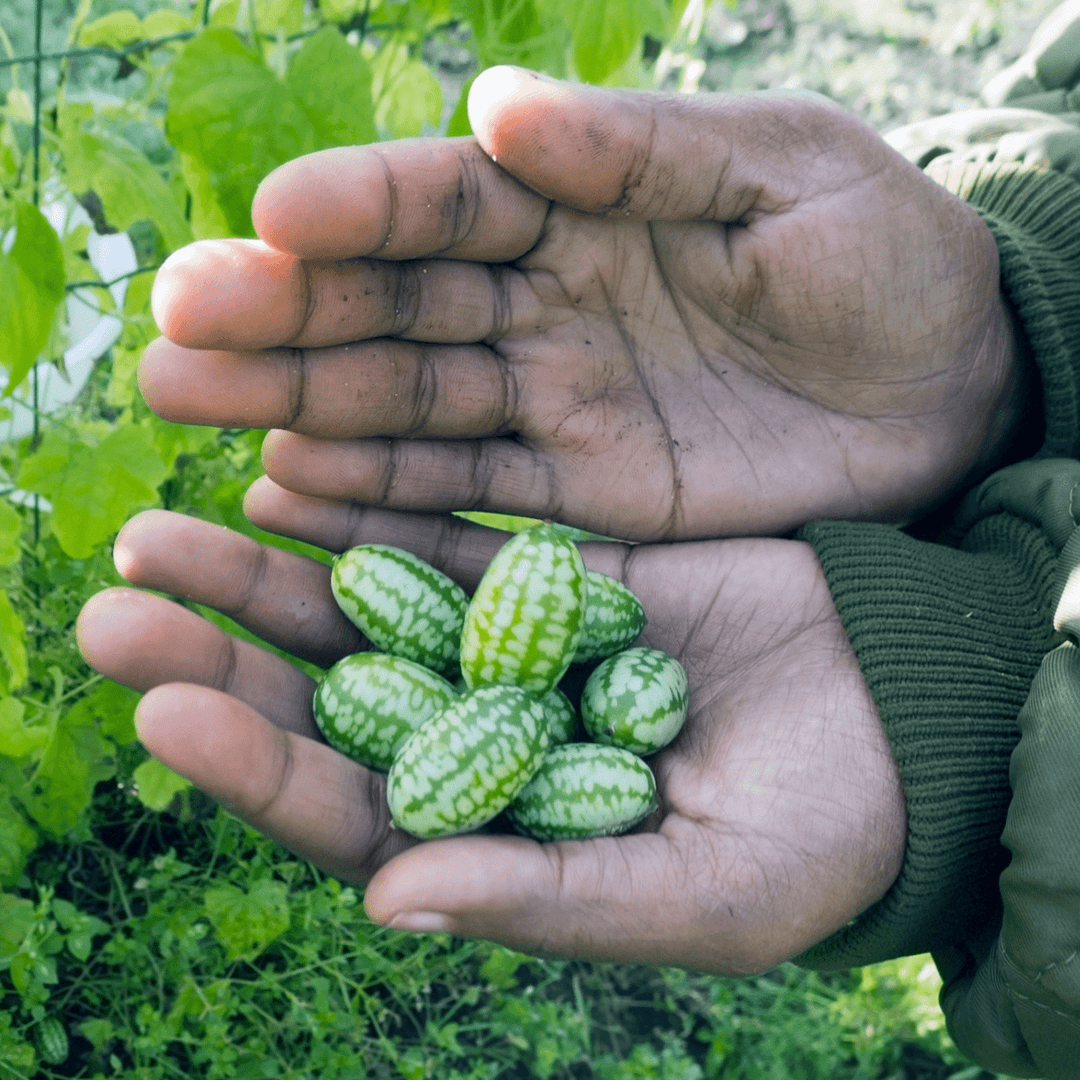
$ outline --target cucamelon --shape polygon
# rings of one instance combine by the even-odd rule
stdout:
[[[587,570],[587,592],[582,632],[573,660],[575,664],[610,656],[631,646],[640,634],[647,620],[639,599],[621,582],[597,571]]]
[[[657,807],[655,779],[647,764],[628,750],[592,743],[572,743],[551,749],[536,772],[507,809],[507,817],[518,831],[539,840],[587,839],[625,832]]]
[[[514,535],[496,554],[484,574],[468,606],[461,637],[460,653],[461,673],[471,688],[494,684],[514,685],[542,694],[557,684],[571,663],[581,635],[587,586],[585,568],[575,543],[563,531],[552,525],[542,524]]]
[[[55,1016],[47,1016],[38,1023],[36,1031],[36,1041],[39,1054],[44,1061],[52,1065],[61,1065],[67,1060],[69,1053],[69,1040],[67,1032],[61,1020]]]
[[[549,746],[548,725],[542,700],[518,686],[494,685],[471,690],[424,723],[403,745],[389,772],[386,793],[394,825],[424,839],[470,831],[491,820],[509,804],[538,768]]]
[[[412,661],[384,653],[366,652],[347,656],[332,666],[319,682],[313,698],[313,711],[317,725],[330,746],[371,769],[388,772],[398,751],[410,735],[432,716],[458,697],[454,687],[438,674]]]
[[[577,711],[568,697],[560,688],[555,687],[542,696],[541,701],[544,707],[549,727],[549,742],[552,747],[573,741],[577,735],[579,723]]]
[[[457,660],[463,621],[469,602],[464,590],[447,576],[411,552],[387,545],[371,544],[354,547],[334,558],[331,576],[332,591],[338,606],[378,650],[412,660],[440,673],[452,670]]]
[[[598,743],[621,747],[641,755],[651,754],[670,743],[685,722],[688,704],[688,678],[682,665],[673,657],[657,649],[640,647],[625,650],[603,661],[590,676],[583,689],[580,706],[582,721],[589,736]]]

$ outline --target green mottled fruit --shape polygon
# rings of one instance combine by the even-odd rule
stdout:
[[[578,731],[578,713],[567,696],[559,687],[555,687],[542,696],[541,701],[544,707],[549,727],[549,742],[552,747],[573,741]]]
[[[405,743],[389,771],[386,794],[394,825],[424,839],[457,834],[475,829],[500,814],[540,766],[549,744],[548,726],[543,705],[537,696],[515,686],[489,686],[470,691],[426,722]]]
[[[469,604],[462,632],[460,654],[462,676],[470,687],[498,684],[514,685],[542,694],[556,685],[569,666],[581,635],[586,595],[586,572],[577,548],[562,530],[550,525],[540,525],[516,534],[500,549],[485,572]]]
[[[616,579],[596,571],[587,570],[587,593],[582,634],[573,658],[575,664],[610,656],[629,647],[639,636],[646,622],[644,611],[637,597],[624,585]]]
[[[354,547],[334,559],[331,578],[332,591],[338,606],[378,650],[409,659],[439,672],[449,671],[456,664],[463,621],[469,603],[467,595],[454,581],[412,553],[392,546],[373,544]]]
[[[627,750],[593,743],[573,743],[551,749],[535,774],[507,809],[507,816],[517,830],[538,840],[586,839],[625,832],[657,807],[656,785],[651,770],[639,757]]]
[[[319,683],[313,699],[313,712],[320,731],[332,747],[369,768],[383,772],[388,771],[397,752],[415,730],[458,697],[452,685],[436,673],[412,661],[384,653],[371,652],[349,655],[330,668]]]
[[[602,662],[589,678],[583,690],[580,707],[583,724],[590,737],[599,743],[616,746],[644,755],[652,753],[671,742],[685,721],[688,703],[688,680],[685,670],[676,659],[657,649],[641,647],[626,650]]]
[[[49,1064],[56,1065],[62,1064],[67,1060],[69,1053],[69,1039],[65,1028],[61,1020],[54,1016],[49,1016],[40,1021],[37,1027],[36,1036],[37,1045],[41,1058]]]

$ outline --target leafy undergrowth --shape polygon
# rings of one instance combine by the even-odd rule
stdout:
[[[96,801],[98,828],[83,843],[40,847],[27,870],[35,885],[21,897],[5,897],[0,946],[20,941],[0,982],[0,1076],[263,1078],[488,1080],[531,1077],[582,1080],[884,1080],[943,1080],[975,1077],[945,1037],[934,998],[936,982],[923,957],[826,978],[788,965],[753,978],[726,981],[671,969],[533,959],[489,943],[387,931],[366,919],[359,892],[312,870],[192,792],[176,798],[177,815],[151,813],[116,785],[102,785]],[[71,1041],[66,1061],[47,1067],[36,1044],[43,1019],[60,1019]]]

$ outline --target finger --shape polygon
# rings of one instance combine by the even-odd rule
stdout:
[[[545,458],[512,439],[499,438],[464,442],[443,442],[401,439],[376,439],[329,441],[277,430],[268,433],[263,444],[263,464],[268,475],[279,485],[300,493],[328,499],[351,500],[384,508],[423,513],[445,513],[460,509],[487,510],[542,518],[558,516],[568,524],[577,523],[562,514],[568,508],[557,506]]]
[[[275,251],[260,241],[225,239],[196,242],[171,254],[157,273],[152,294],[154,319],[166,338],[191,348],[261,349],[288,345],[308,348],[386,336],[445,343],[482,341],[508,332],[513,319],[534,326],[544,316],[524,276],[506,268],[445,259],[396,262],[358,259],[347,261],[307,261]]]
[[[389,260],[439,256],[490,262],[513,260],[531,248],[540,234],[548,208],[547,202],[499,169],[470,138],[401,140],[379,145],[335,148],[308,155],[281,166],[262,181],[253,201],[252,218],[257,234],[273,247],[308,259],[338,259],[369,255]]]
[[[281,486],[298,493],[416,513],[445,513],[464,509],[534,517],[634,540],[653,540],[672,516],[671,500],[665,494],[670,477],[668,458],[649,452],[631,460],[619,457],[621,446],[606,457],[598,453],[587,466],[537,449],[513,438],[489,438],[466,441],[371,438],[345,441],[317,439],[277,429],[266,434],[261,457],[267,474]]]
[[[310,705],[315,686],[312,679],[282,659],[247,642],[232,637],[193,612],[163,598],[141,591],[119,587],[99,592],[88,601],[78,616],[76,631],[78,645],[85,660],[106,677],[144,693],[163,684],[181,681],[214,688],[241,700],[280,727],[314,738],[318,737]]]
[[[161,510],[146,511],[127,522],[114,543],[114,560],[120,574],[130,582],[215,608],[269,643],[324,668],[362,647],[360,635],[335,604],[330,587],[330,567],[314,560],[265,545],[236,532],[190,517]]]
[[[455,936],[492,939],[527,954],[609,961],[657,963],[735,975],[761,970],[795,954],[782,926],[759,926],[759,916],[728,883],[729,866],[717,866],[717,852],[687,849],[665,834],[644,832],[616,838],[542,844],[511,837],[462,837],[430,842],[405,852],[378,871],[365,893],[365,909],[374,922],[400,929],[449,932]]]
[[[501,546],[509,539],[510,533],[448,515],[411,514],[297,494],[285,489],[265,475],[253,483],[245,496],[244,511],[249,520],[262,529],[339,552],[360,544],[379,543],[402,547],[442,570],[471,592]],[[579,544],[586,566],[622,580],[631,546],[612,542]],[[648,573],[655,580],[658,571],[654,565]]]
[[[255,354],[187,349],[161,336],[149,345],[139,366],[139,384],[145,400],[158,415],[174,422],[227,427],[280,428],[328,439],[410,435],[437,438],[478,438],[502,433],[515,424],[518,395],[513,369],[485,346],[433,346],[386,340],[317,350],[277,349]]]
[[[294,538],[332,551],[343,551],[361,544],[388,544],[406,549],[445,572],[470,592],[480,579],[494,555],[509,537],[509,533],[473,524],[452,516],[403,513],[292,493],[264,475],[253,483],[245,496],[244,513],[253,524],[269,532]]]
[[[245,702],[203,686],[172,683],[148,692],[137,707],[135,720],[140,739],[151,754],[188,779],[243,820],[325,871],[350,882],[364,883],[382,862],[416,842],[402,832],[390,830],[384,780],[320,743],[280,729]]]
[[[582,211],[642,216],[654,220],[702,219],[741,223],[749,213],[784,210],[812,192],[817,176],[834,188],[843,188],[846,177],[863,174],[855,161],[859,151],[870,146],[864,127],[854,118],[818,96],[786,94],[675,95],[611,89],[561,82],[520,69],[502,66],[488,69],[475,79],[468,100],[470,121],[480,145],[507,171],[544,196]],[[828,153],[829,170],[809,168]]]

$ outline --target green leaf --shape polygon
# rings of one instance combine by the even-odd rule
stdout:
[[[641,44],[646,22],[637,0],[580,0],[573,27],[572,58],[578,73],[585,82],[602,83],[606,77],[619,68]]]
[[[364,10],[364,0],[320,0],[319,7],[319,14],[330,23],[346,23],[354,16]]]
[[[316,135],[318,148],[369,143],[377,138],[373,114],[371,68],[358,49],[350,45],[334,27],[325,26],[305,42],[290,63],[286,83],[308,116]]]
[[[476,76],[473,76],[463,85],[455,107],[448,121],[446,133],[448,137],[466,136],[473,134],[468,115],[467,105],[469,92]]]
[[[192,28],[192,16],[171,8],[161,8],[147,14],[142,21],[142,38],[146,40],[173,35]]]
[[[24,757],[48,743],[51,733],[50,728],[43,724],[29,726],[25,725],[25,706],[20,700],[10,697],[4,697],[0,702],[0,752],[16,760]]]
[[[289,913],[285,883],[265,878],[252,884],[248,894],[229,884],[213,886],[205,891],[204,900],[208,917],[218,938],[226,948],[230,961],[243,957],[251,959],[260,954],[270,942],[283,933],[289,927]]]
[[[9,789],[0,784],[0,885],[10,887],[18,881],[24,871],[28,855],[36,848],[38,840],[37,834],[14,804]],[[3,950],[3,943],[0,939],[0,956]]]
[[[110,1020],[97,1018],[83,1021],[77,1026],[78,1032],[89,1041],[94,1050],[98,1053],[102,1053],[105,1049],[118,1036]]]
[[[25,640],[25,632],[23,623],[11,604],[6,594],[0,592],[0,658],[10,675],[6,688],[10,689],[22,685],[26,680],[28,673],[28,661]]]
[[[21,552],[19,544],[23,528],[23,517],[7,500],[0,500],[0,566],[9,566],[13,564],[19,559]]]
[[[55,720],[51,738],[35,770],[30,784],[27,809],[36,822],[49,834],[60,837],[76,824],[89,805],[96,784],[111,777],[115,771],[111,745],[103,737],[89,710],[75,707]]]
[[[278,165],[316,149],[316,135],[306,111],[294,95],[232,31],[211,28],[187,44],[175,63],[166,126],[173,145],[202,168],[231,231],[236,235],[253,236],[249,207],[259,182]]]
[[[0,892],[0,964],[8,963],[18,951],[32,928],[35,920],[34,906],[31,901]]]
[[[524,59],[529,52],[529,48],[541,31],[538,9],[534,0],[463,0],[463,10],[471,25],[480,55],[490,62],[511,62]]]
[[[191,229],[196,239],[216,239],[230,236],[231,232],[230,226],[221,207],[217,201],[208,173],[201,163],[189,154],[180,153],[181,174],[191,198]]]
[[[86,47],[101,45],[108,47],[120,47],[143,39],[144,33],[142,22],[132,10],[123,9],[111,12],[83,26],[78,38],[79,46]]]
[[[80,910],[71,902],[55,897],[51,904],[52,913],[60,926],[66,933],[66,943],[68,950],[75,958],[85,962],[89,957],[94,937],[106,933],[110,928],[106,922]]]
[[[119,529],[120,525],[137,510],[157,503],[156,488],[168,477],[168,471],[154,445],[151,432],[144,426],[129,425],[117,429],[94,448],[55,428],[48,431],[38,451],[25,460],[17,478],[19,487],[41,494],[53,503],[49,524],[66,554],[75,559],[88,558]]]
[[[76,192],[94,191],[100,199],[110,226],[124,231],[137,221],[148,219],[156,223],[169,249],[174,250],[192,241],[193,234],[167,183],[157,168],[140,150],[115,133],[102,129],[88,131],[70,122],[62,124],[61,148],[69,187]]]
[[[186,455],[194,455],[217,440],[219,429],[206,426],[181,424],[162,421],[152,416],[149,421],[155,448],[165,467],[170,473],[173,469],[179,456]]]
[[[258,30],[273,35],[280,29],[284,35],[291,36],[299,33],[303,29],[304,11],[304,0],[250,0],[254,7],[255,22]]]
[[[382,49],[373,62],[373,93],[377,103],[375,117],[378,126],[393,138],[405,138],[419,136],[426,128],[437,129],[441,120],[442,106],[442,91],[436,75],[422,61],[410,58],[407,47],[404,43],[391,41]]]
[[[4,236],[0,256],[0,360],[10,373],[5,395],[10,394],[29,372],[48,340],[57,308],[64,295],[64,259],[59,237],[37,207],[27,203],[17,203],[15,211],[14,233],[9,230]]]
[[[115,344],[111,350],[110,380],[106,392],[106,402],[115,408],[123,409],[131,405],[135,399],[137,384],[137,368],[145,350],[141,347],[136,349],[129,349]]]
[[[135,741],[137,737],[134,721],[134,710],[141,695],[127,687],[110,681],[101,681],[91,693],[77,703],[73,708],[81,710],[98,725],[102,735],[120,745],[126,745]]]
[[[526,955],[495,945],[491,954],[480,967],[479,972],[480,977],[501,990],[507,990],[517,986],[517,980],[514,976],[519,967],[529,959]]]
[[[150,809],[159,812],[166,810],[177,794],[190,788],[192,783],[155,758],[149,758],[135,769],[133,775],[137,796],[142,803]]]

